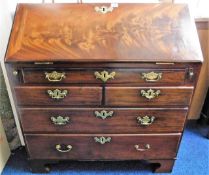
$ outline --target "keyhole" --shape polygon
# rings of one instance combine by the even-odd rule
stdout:
[[[102,8],[103,12],[105,12],[105,8],[104,7]]]
[[[104,75],[104,78],[107,78],[108,74],[106,72]]]
[[[102,137],[101,140],[102,144],[103,143],[105,142],[105,138]]]

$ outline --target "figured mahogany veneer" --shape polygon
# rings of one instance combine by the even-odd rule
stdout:
[[[120,4],[112,9],[110,4],[18,4],[5,59],[7,72],[18,114],[28,154],[29,161],[32,172],[49,172],[45,165],[65,160],[145,160],[152,164],[155,172],[171,172],[175,161],[180,141],[198,78],[203,59],[194,22],[189,13],[188,6],[180,4]]]
[[[95,11],[96,6],[100,7],[104,5],[109,7],[111,4],[47,4],[43,5],[37,4],[22,4],[18,6],[6,58],[6,62],[15,62],[19,61],[23,62],[46,61],[70,61],[74,62],[78,61],[87,62],[119,62],[123,61],[128,62],[132,61],[139,62],[151,62],[158,60],[164,62],[194,62],[202,60],[202,56],[194,23],[190,18],[189,11],[186,5],[175,5],[168,3],[163,4],[121,4],[111,12],[106,14],[102,14]]]

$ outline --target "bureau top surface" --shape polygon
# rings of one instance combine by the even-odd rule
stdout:
[[[202,56],[197,33],[194,21],[190,16],[189,11],[186,5],[174,4],[118,4],[119,7],[111,8],[111,4],[19,4],[15,16],[8,48],[5,60],[9,62],[59,61],[86,62],[197,62],[202,61]],[[107,7],[107,13],[99,12],[98,9],[103,6]]]

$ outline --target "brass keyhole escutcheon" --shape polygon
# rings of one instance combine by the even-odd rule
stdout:
[[[101,81],[105,83],[106,82],[110,79],[114,79],[115,75],[116,77],[116,72],[112,72],[110,73],[106,71],[98,72],[96,71],[94,74],[96,78],[96,79],[100,79]]]
[[[103,136],[99,137],[94,137],[95,142],[97,142],[103,145],[104,144],[110,142],[111,142],[111,137],[106,137]]]
[[[105,110],[101,110],[103,111],[95,111],[95,116],[98,118],[100,118],[104,120],[105,119],[109,117],[112,117],[114,113],[113,111],[109,111],[109,112]]]
[[[96,12],[103,14],[105,14],[109,12],[112,12],[113,11],[113,7],[109,6],[111,7],[103,6],[100,7],[97,6],[94,8]]]

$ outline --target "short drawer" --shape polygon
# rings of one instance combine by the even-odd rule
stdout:
[[[21,86],[19,87],[15,87],[15,92],[17,99],[17,104],[20,105],[50,105],[57,106],[62,105],[69,105],[73,106],[78,105],[82,106],[101,105],[102,97],[102,88],[100,87],[81,87],[75,86],[67,87],[59,86],[61,87],[41,86],[37,87],[31,86]]]
[[[54,84],[59,83],[67,84],[76,83],[101,83],[112,84],[129,83],[152,84],[160,84],[164,83],[173,84],[184,84],[186,76],[186,69],[135,69],[137,68],[127,69],[123,68],[119,69],[85,69],[81,68],[75,69],[59,69],[54,68],[50,69],[37,69],[26,68],[22,69],[23,79],[24,83],[31,83],[31,84],[35,83],[39,84],[48,83]]]
[[[25,139],[28,151],[30,158],[35,159],[68,159],[91,160],[113,160],[154,159],[164,159],[175,158],[180,138],[180,134],[167,135],[132,135],[58,135],[60,134],[52,135],[47,134],[35,135],[29,135],[25,135]]]
[[[189,106],[193,91],[193,87],[106,87],[106,98],[105,98],[107,107],[108,106],[144,106],[148,107],[153,106]]]
[[[61,69],[57,68],[47,69],[39,69],[23,68],[22,71],[23,79],[24,83],[33,84],[33,83],[36,84],[62,84],[81,83],[97,83],[99,82],[96,78],[94,74],[94,72],[97,70],[85,69]]]
[[[182,132],[184,124],[186,117],[187,109],[151,109],[153,108],[145,109],[131,109],[103,108],[88,108],[90,109],[81,108],[77,109],[73,108],[55,109],[49,108],[47,109],[43,108],[33,109],[27,108],[20,109],[20,115],[22,127],[25,133],[87,133],[92,134],[97,133],[120,134],[160,133],[167,132]]]

